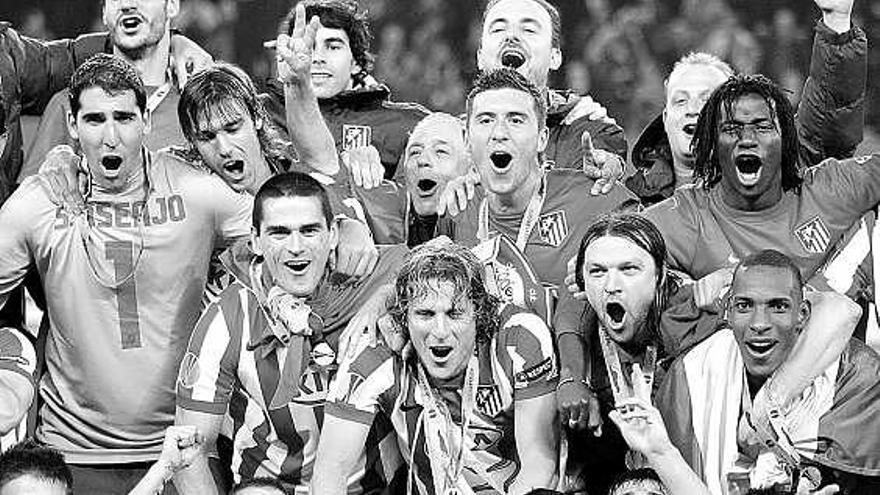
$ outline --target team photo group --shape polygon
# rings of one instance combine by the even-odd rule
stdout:
[[[861,152],[870,90],[868,37],[855,21],[853,0],[804,0],[814,20],[807,78],[795,96],[782,82],[738,69],[712,52],[687,51],[663,71],[662,109],[633,141],[603,103],[575,90],[549,87],[564,60],[559,0],[490,0],[482,2],[476,68],[456,112],[433,111],[430,102],[400,102],[376,73],[369,0],[299,0],[277,23],[277,33],[258,33],[274,65],[266,82],[212,53],[174,26],[186,0],[101,0],[102,30],[50,41],[26,35],[12,22],[0,28],[0,495],[128,494],[351,495],[623,495],[880,494],[880,261],[879,244],[880,156]]]

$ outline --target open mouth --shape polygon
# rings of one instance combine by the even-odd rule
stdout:
[[[453,349],[451,346],[431,346],[429,348],[432,355],[435,359],[439,360],[443,360],[447,358],[451,353]]]
[[[439,183],[431,179],[422,179],[417,182],[417,186],[420,196],[429,196],[434,193]]]
[[[696,125],[697,124],[693,123],[691,124],[687,124],[683,126],[682,131],[689,136],[693,136],[695,133],[696,129]]]
[[[138,28],[140,24],[144,21],[138,16],[125,16],[120,21],[120,25],[126,30],[133,30]]]
[[[751,354],[757,357],[767,357],[774,348],[777,342],[774,341],[746,341],[746,346]]]
[[[290,261],[286,261],[283,265],[296,274],[303,274],[308,268],[311,262],[302,260],[294,260]]]
[[[738,179],[743,185],[750,186],[756,184],[760,178],[762,167],[762,161],[758,156],[752,155],[741,155],[735,158],[734,163],[736,167]]]
[[[497,151],[490,154],[490,160],[492,161],[494,168],[500,171],[506,170],[510,164],[512,160],[512,155],[506,152],[501,151]]]
[[[118,156],[112,155],[102,157],[101,162],[104,169],[111,172],[118,171],[121,166],[122,162],[122,158]]]
[[[619,302],[608,302],[606,305],[605,310],[608,317],[608,323],[612,330],[620,330],[624,325],[626,317],[626,310]]]
[[[243,160],[234,160],[224,164],[224,170],[228,173],[232,175],[239,175],[243,173],[244,168],[244,164]]]
[[[516,49],[509,48],[502,51],[501,56],[501,62],[503,66],[508,68],[517,69],[523,65],[526,61],[525,56],[520,50]]]

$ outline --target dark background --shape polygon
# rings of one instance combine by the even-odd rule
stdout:
[[[674,61],[687,51],[700,50],[713,52],[733,64],[738,71],[764,73],[792,91],[792,99],[796,101],[808,68],[814,22],[822,15],[809,0],[555,0],[562,14],[564,66],[552,78],[551,85],[591,92],[626,129],[631,144],[641,127],[663,106],[663,79]],[[361,6],[370,12],[375,40],[371,51],[376,54],[376,77],[391,87],[397,100],[418,101],[433,109],[460,113],[468,84],[474,75],[480,16],[485,1],[463,0],[361,0]],[[291,6],[292,0],[181,0],[181,14],[174,24],[220,59],[236,62],[250,72],[258,84],[271,74],[271,59],[260,43],[274,37],[278,22]],[[100,0],[31,0],[24,2],[2,1],[0,19],[10,20],[22,33],[44,38],[68,37],[100,28]],[[878,141],[871,129],[880,129],[880,85],[871,83],[880,77],[880,50],[870,49],[869,60],[867,120],[869,144]],[[880,40],[880,0],[856,0],[854,21],[867,31],[869,40]]]

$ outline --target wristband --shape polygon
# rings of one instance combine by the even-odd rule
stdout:
[[[557,383],[556,390],[558,391],[563,385],[577,381],[584,385],[590,393],[595,393],[590,383],[586,379],[582,378],[578,379],[573,376],[569,376],[564,378],[563,378]]]

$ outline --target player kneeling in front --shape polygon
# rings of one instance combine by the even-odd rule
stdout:
[[[395,327],[410,339],[413,351],[399,355],[382,345],[364,348],[354,360],[342,365],[330,390],[325,410],[327,414],[319,446],[312,484],[313,495],[344,493],[344,478],[361,452],[373,418],[380,410],[390,416],[408,465],[407,492],[424,494],[527,493],[532,489],[554,487],[557,479],[559,438],[554,394],[558,373],[550,331],[539,317],[515,306],[504,305],[486,292],[482,265],[470,251],[445,239],[432,240],[409,253],[398,275],[393,299],[388,305]]]

